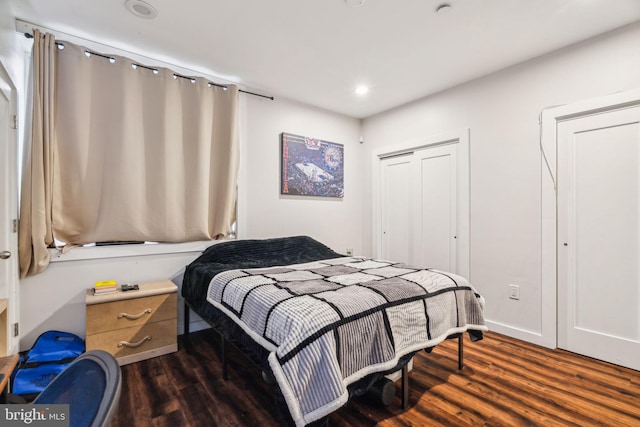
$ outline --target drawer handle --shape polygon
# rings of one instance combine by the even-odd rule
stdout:
[[[135,348],[140,346],[146,342],[152,339],[151,336],[145,336],[145,337],[140,340],[140,341],[133,343],[132,343],[125,341],[120,341],[117,346],[120,347],[124,347]]]
[[[125,318],[129,319],[130,320],[136,320],[140,318],[146,314],[149,314],[153,311],[149,308],[147,308],[147,309],[140,313],[135,315],[133,315],[126,313],[121,313],[118,315],[118,319]]]

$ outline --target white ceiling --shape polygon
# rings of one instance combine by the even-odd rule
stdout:
[[[360,7],[351,7],[343,0],[146,0],[158,10],[157,19],[147,20],[136,17],[124,7],[124,0],[10,0],[15,17],[44,27],[102,43],[232,81],[264,94],[288,98],[358,118],[363,118],[628,24],[640,20],[640,0],[368,0]],[[370,92],[361,98],[355,95],[355,87],[360,84],[370,85]],[[444,2],[453,6],[447,13],[438,14],[434,11]]]

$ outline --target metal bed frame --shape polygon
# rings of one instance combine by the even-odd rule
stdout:
[[[405,410],[409,407],[409,385],[408,362],[401,369],[401,391],[402,409]],[[222,376],[225,381],[228,381],[226,350],[226,342],[228,341],[221,332],[216,328],[207,320],[203,319],[220,335],[221,341],[221,350]],[[457,333],[446,338],[449,339],[458,339],[458,370],[462,370],[464,366],[464,333]],[[185,335],[189,335],[190,310],[193,310],[197,313],[186,300],[184,306],[184,327],[183,331]],[[429,352],[433,347],[424,350]],[[229,341],[229,343],[233,345],[233,342]]]

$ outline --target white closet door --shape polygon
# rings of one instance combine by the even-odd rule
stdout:
[[[385,259],[453,272],[457,272],[456,257],[457,174],[456,143],[428,148],[381,160],[381,228],[382,246],[381,256]]]
[[[635,369],[640,369],[640,124],[640,107],[607,111],[558,123],[558,346],[564,349]]]
[[[413,157],[414,181],[418,184],[416,195],[416,232],[414,237],[415,253],[414,262],[418,265],[456,273],[456,209],[457,203],[456,180],[456,144],[450,144],[416,151]]]
[[[381,164],[381,237],[382,249],[381,258],[401,262],[409,262],[412,256],[412,249],[408,243],[411,239],[412,205],[412,198],[411,194],[414,190],[411,178],[411,153],[405,155],[382,159]]]

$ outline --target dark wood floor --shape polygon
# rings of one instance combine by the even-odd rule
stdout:
[[[394,402],[388,407],[376,407],[363,398],[357,398],[330,416],[329,426],[574,426],[640,426],[640,372],[616,366],[560,350],[550,350],[493,333],[487,333],[484,340],[475,343],[465,342],[465,369],[457,371],[457,348],[455,340],[443,343],[431,353],[419,352],[414,361],[414,369],[410,375],[410,407],[405,411],[401,410],[399,388]],[[233,350],[229,350],[229,381],[223,381],[218,357],[219,337],[210,330],[193,333],[186,338],[179,337],[179,352],[122,367],[123,383],[120,405],[113,427],[152,426],[249,426],[253,427],[280,426],[285,424],[275,408],[272,392],[255,367]]]

